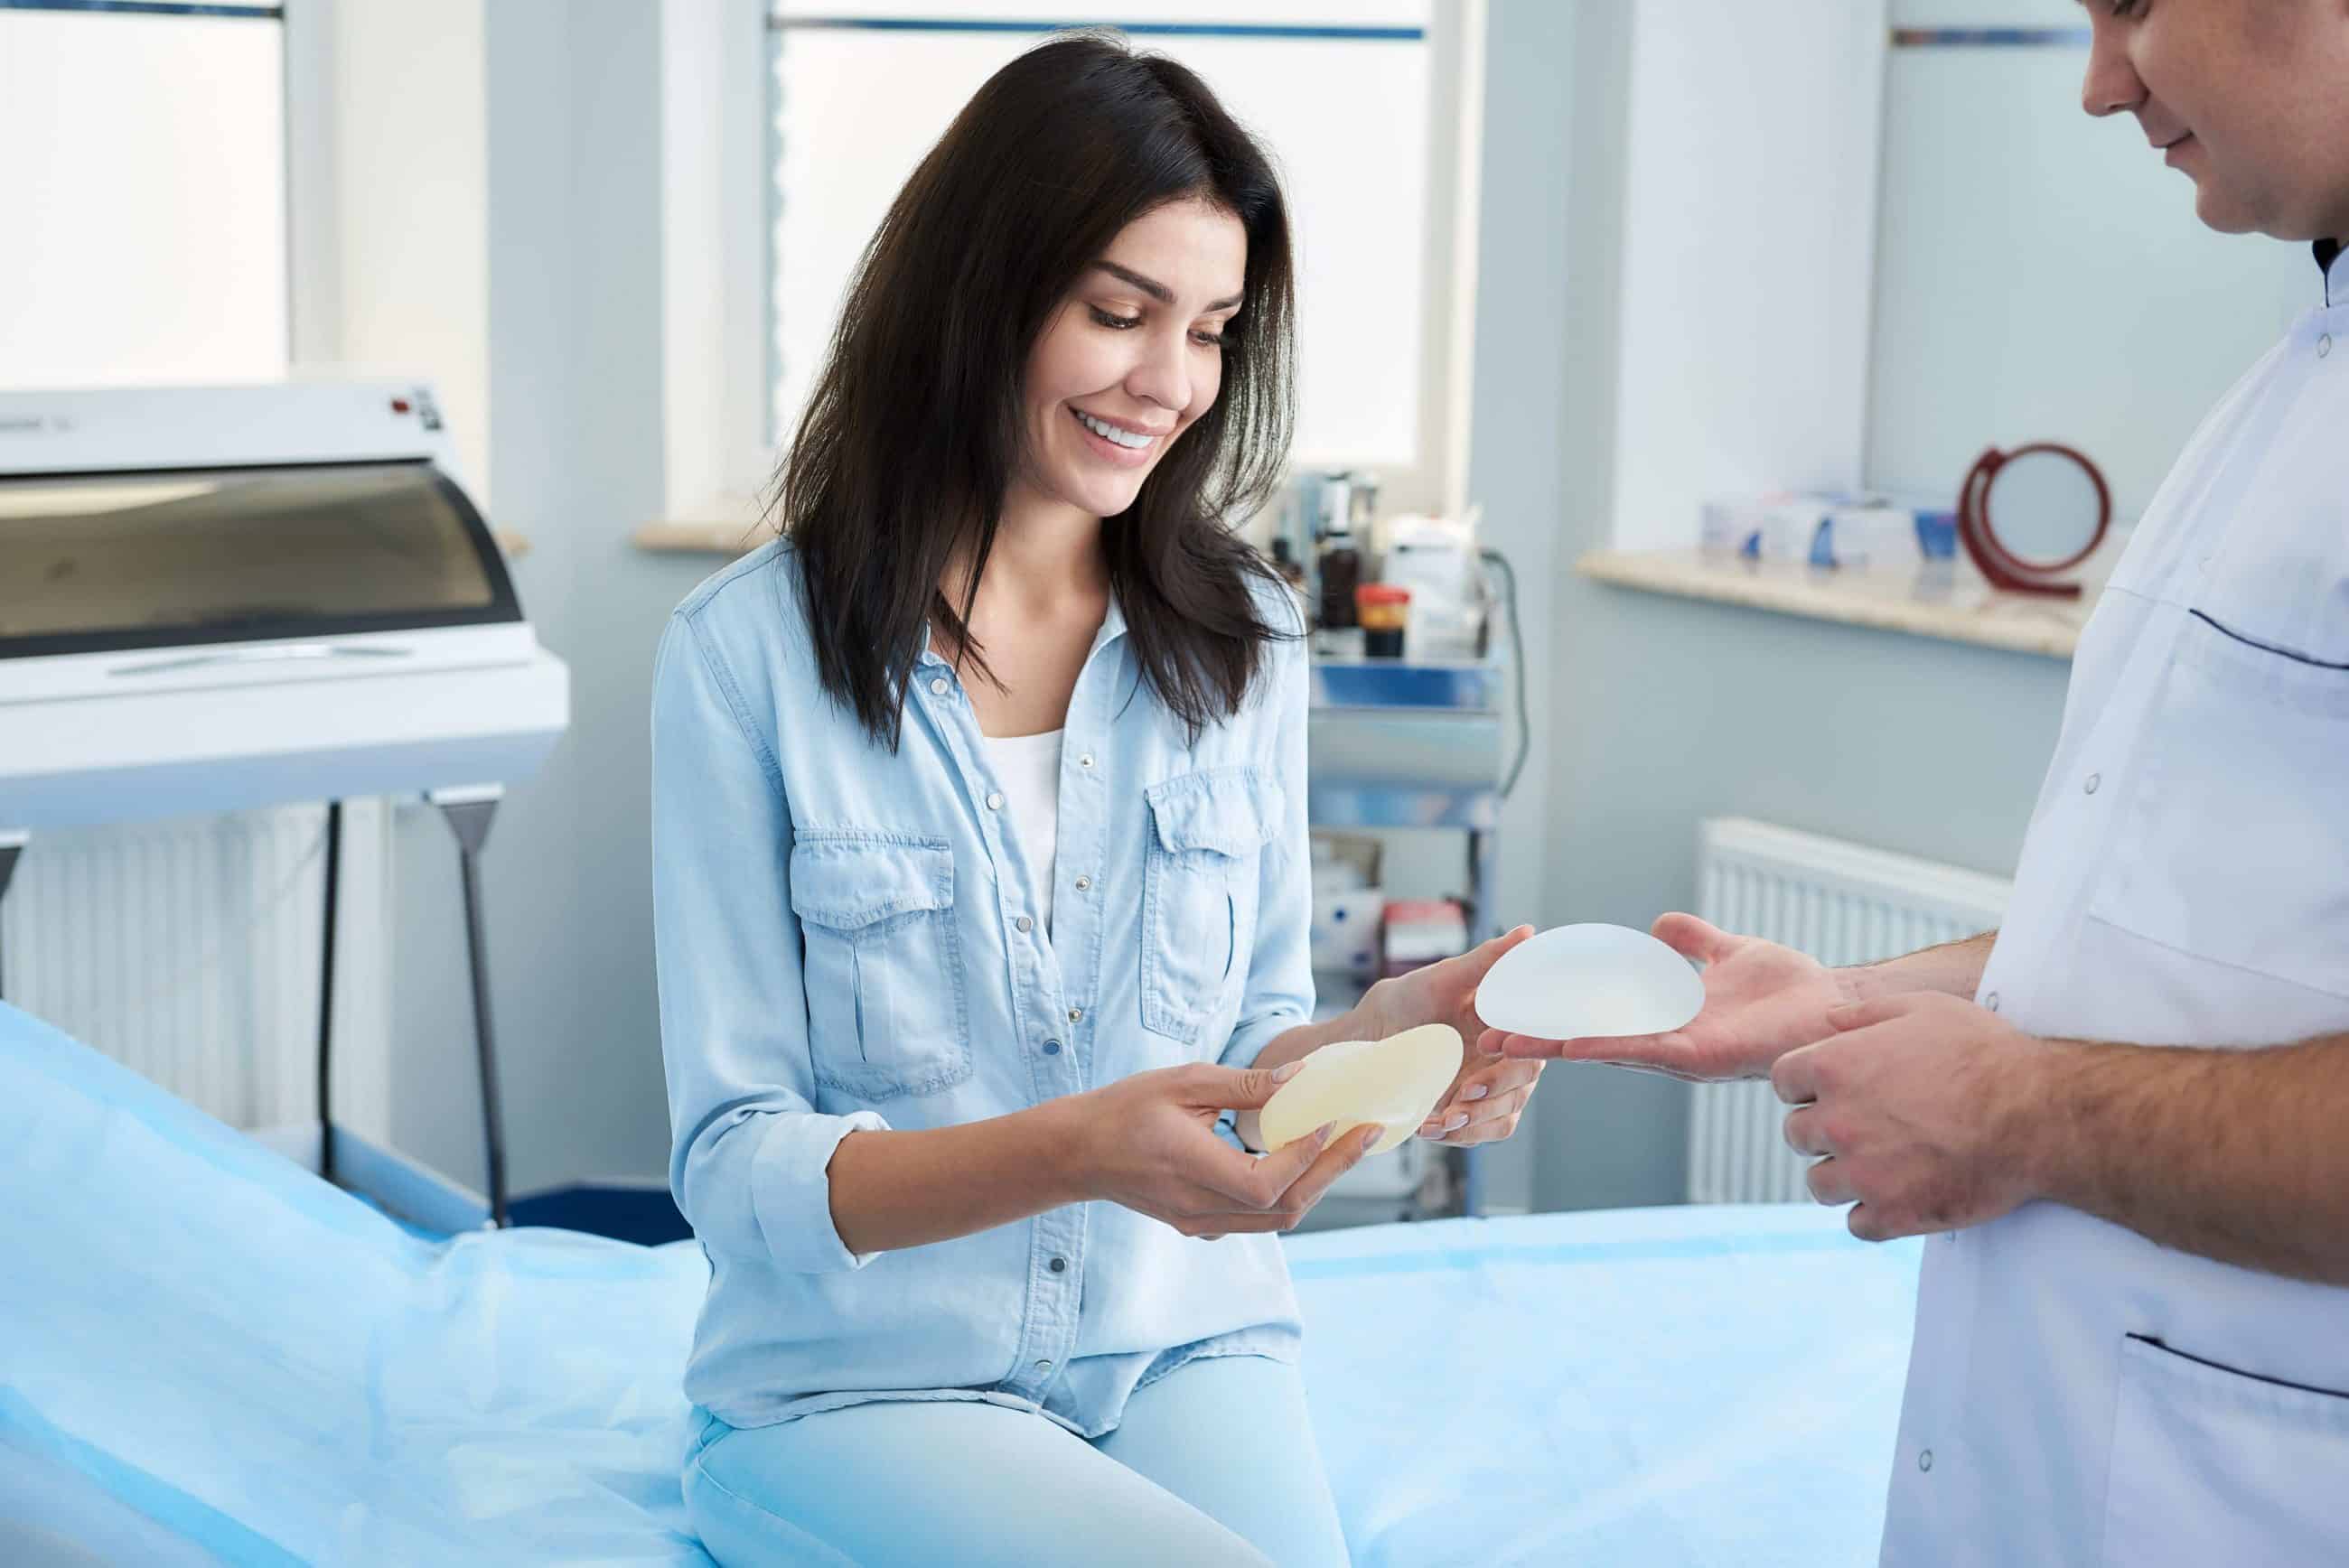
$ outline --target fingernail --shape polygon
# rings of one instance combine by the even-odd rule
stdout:
[[[1364,1154],[1370,1153],[1380,1140],[1383,1130],[1376,1126],[1366,1130],[1361,1143]]]
[[[1444,1133],[1448,1134],[1466,1126],[1470,1119],[1466,1113],[1463,1112],[1454,1115],[1446,1121],[1444,1128]]]
[[[1302,1069],[1304,1063],[1301,1058],[1288,1063],[1275,1070],[1272,1076],[1275,1082],[1286,1082]]]
[[[1328,1123],[1319,1128],[1315,1136],[1315,1146],[1318,1149],[1327,1145],[1334,1132],[1335,1123]]]
[[[1472,1102],[1485,1099],[1489,1094],[1489,1085],[1478,1084],[1469,1088],[1462,1097],[1463,1100]]]

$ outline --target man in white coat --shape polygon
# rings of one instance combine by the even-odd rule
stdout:
[[[2144,516],[2080,643],[2061,735],[2000,932],[1868,968],[1830,971],[1787,949],[1668,914],[1656,934],[1706,965],[1704,1011],[1671,1036],[1558,1042],[1486,1037],[1510,1054],[1615,1062],[1701,1079],[1770,1076],[1820,1202],[1850,1203],[1849,1228],[1867,1240],[1930,1233],[1882,1552],[1885,1563],[2251,1565],[2349,1562],[2349,0],[2085,0],[2094,34],[2083,103],[2092,116],[2133,115],[2154,151],[2193,181],[2199,216],[2212,227],[2315,245],[2309,309],[2207,418]],[[2127,289],[2130,256],[2114,254],[2109,286]]]

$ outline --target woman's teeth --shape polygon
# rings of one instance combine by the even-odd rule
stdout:
[[[1131,449],[1139,449],[1148,446],[1154,438],[1148,435],[1130,432],[1109,425],[1079,410],[1072,410],[1081,423],[1089,430],[1118,446]]]

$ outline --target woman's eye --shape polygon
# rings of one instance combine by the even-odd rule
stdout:
[[[1221,348],[1226,345],[1226,335],[1219,333],[1205,331],[1199,331],[1193,334],[1194,339],[1202,346]]]
[[[1114,330],[1129,329],[1141,325],[1142,317],[1138,315],[1129,317],[1120,316],[1098,307],[1089,307],[1092,318],[1098,325]]]

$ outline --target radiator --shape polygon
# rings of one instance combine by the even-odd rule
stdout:
[[[1744,819],[1708,819],[1699,826],[1697,913],[1726,930],[1763,937],[1798,949],[1831,965],[1869,963],[1997,927],[2013,885],[2002,879]],[[1806,1199],[1806,1159],[1786,1148],[1782,1132],[1785,1109],[1765,1081],[1699,1086],[1694,1092],[1688,1167],[1688,1196],[1692,1202],[1782,1202]]]
[[[0,903],[0,975],[8,1003],[43,1018],[233,1126],[252,1130],[315,1121],[323,896],[324,807],[304,807],[34,835]],[[378,1137],[388,1125],[383,940],[385,813],[377,802],[353,802],[345,809],[336,980],[335,1095],[337,1119]]]

